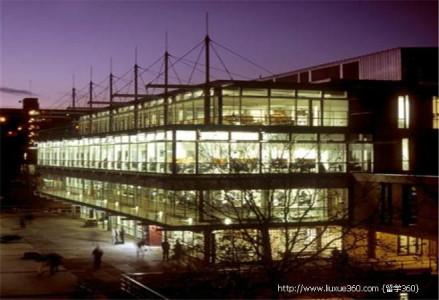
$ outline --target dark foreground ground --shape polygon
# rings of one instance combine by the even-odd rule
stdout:
[[[396,272],[383,274],[363,273],[357,270],[348,270],[344,279],[338,272],[319,270],[309,272],[291,271],[288,276],[273,280],[275,274],[267,277],[264,272],[237,272],[233,270],[207,269],[194,271],[198,262],[187,260],[183,262],[172,261],[165,263],[161,262],[162,254],[160,247],[149,247],[143,256],[137,257],[137,248],[134,240],[128,237],[124,245],[114,245],[110,243],[110,233],[100,227],[94,228],[83,228],[83,221],[53,212],[40,210],[32,212],[33,218],[24,229],[20,225],[20,218],[28,213],[15,210],[1,211],[1,235],[19,235],[21,239],[0,244],[0,299],[128,299],[132,297],[120,290],[122,274],[151,273],[137,278],[145,284],[168,298],[227,298],[231,299],[264,298],[334,298],[399,299],[399,293],[382,293],[382,284],[418,284],[420,288],[419,294],[410,294],[410,299],[437,299],[437,277],[425,274],[408,276]],[[327,292],[282,292],[282,286],[287,285],[294,286],[301,284],[306,286],[345,285],[375,285],[380,287],[380,292],[372,293]],[[37,274],[42,263],[32,260],[22,260],[23,252],[57,253],[63,257],[63,263],[58,272],[51,276],[47,270],[42,274]],[[96,270],[93,265],[92,252],[98,242],[104,253],[102,266]]]

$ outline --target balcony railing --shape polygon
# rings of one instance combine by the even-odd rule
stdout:
[[[125,292],[132,296],[136,299],[169,299],[164,296],[143,284],[136,280],[136,277],[141,276],[141,273],[137,273],[133,274],[122,274],[121,281],[121,289]]]

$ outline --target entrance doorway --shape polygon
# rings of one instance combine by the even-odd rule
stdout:
[[[145,242],[150,246],[161,246],[162,240],[162,231],[163,231],[162,227],[154,225],[146,225],[148,226],[144,226],[145,230],[144,232],[145,234]]]

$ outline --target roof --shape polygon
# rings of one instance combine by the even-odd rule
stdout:
[[[435,49],[438,50],[438,47],[396,47],[398,48],[393,48],[376,52],[366,54],[349,58],[344,59],[311,66],[277,74],[273,76],[262,77],[256,80],[263,81],[270,80],[274,78],[279,78],[294,75],[298,73],[331,66],[360,60],[368,57],[375,56],[381,54],[388,53],[396,51],[402,52],[406,50],[415,51],[424,51],[428,49],[431,50]]]

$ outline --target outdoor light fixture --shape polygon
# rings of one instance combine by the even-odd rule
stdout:
[[[162,218],[163,214],[162,210],[161,212],[160,210],[157,214],[157,216],[160,220]]]
[[[0,123],[5,123],[7,119],[5,118],[7,117],[1,116],[0,117]]]
[[[230,225],[232,222],[233,221],[229,218],[225,218],[224,223],[226,225]]]
[[[193,218],[188,218],[187,221],[189,225],[192,225],[193,223]]]
[[[408,294],[409,293],[400,293],[399,295],[399,299],[402,300],[408,300],[409,299]]]

